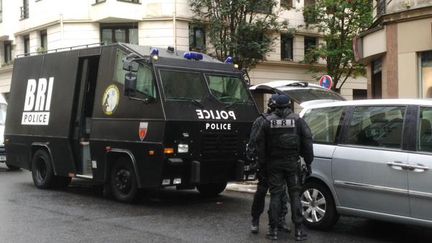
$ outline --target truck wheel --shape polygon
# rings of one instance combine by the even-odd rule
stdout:
[[[15,171],[21,169],[19,167],[11,165],[6,162],[6,165],[10,171]]]
[[[110,179],[111,188],[112,194],[116,200],[123,202],[132,202],[136,197],[138,191],[136,177],[135,172],[129,160],[125,158],[119,158],[113,165],[111,170]]]
[[[219,183],[215,183],[203,184],[197,186],[197,190],[204,196],[216,196],[225,190],[227,183],[228,182],[223,182]]]
[[[304,185],[301,194],[301,198],[302,210],[304,219],[304,224],[310,228],[324,230],[330,229],[337,221],[339,217],[336,210],[334,201],[333,197],[331,193],[327,187],[320,183],[314,182],[309,182]]]
[[[42,189],[47,189],[52,187],[55,181],[55,177],[53,171],[50,157],[48,153],[44,150],[39,150],[33,155],[32,164],[32,175],[33,181],[36,187]]]

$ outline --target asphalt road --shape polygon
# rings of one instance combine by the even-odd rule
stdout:
[[[4,165],[0,163],[0,242],[160,242],[270,242],[265,238],[267,215],[263,215],[259,235],[249,234],[250,217],[249,212],[252,201],[252,194],[228,191],[216,198],[203,198],[195,191],[162,190],[140,200],[134,204],[123,204],[103,197],[99,189],[83,181],[74,180],[67,189],[59,191],[37,189],[33,185],[30,172],[22,170],[18,171],[8,171]],[[342,217],[331,231],[325,232],[308,230],[309,236],[308,242],[432,242],[432,229],[347,217]],[[294,241],[292,234],[280,234],[280,241]]]

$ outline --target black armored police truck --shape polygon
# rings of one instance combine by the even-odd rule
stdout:
[[[161,49],[125,44],[103,45],[22,57],[15,60],[6,122],[5,145],[8,155],[8,164],[31,170],[34,183],[39,189],[67,186],[73,177],[88,179],[103,185],[118,201],[133,201],[139,188],[150,189],[175,186],[179,189],[190,189],[196,187],[201,194],[216,195],[225,189],[227,181],[253,179],[253,174],[248,174],[248,163],[244,152],[252,121],[257,117],[258,111],[240,71],[231,62],[221,62],[201,53],[176,51],[172,48]]]

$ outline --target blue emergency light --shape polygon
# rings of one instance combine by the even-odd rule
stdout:
[[[224,62],[228,64],[233,64],[234,62],[233,57],[229,56],[228,56]]]
[[[203,54],[195,52],[185,52],[184,54],[184,58],[190,60],[203,60]]]
[[[156,61],[158,60],[159,56],[159,50],[156,48],[152,48],[150,55],[153,60]]]
[[[151,51],[150,55],[153,56],[158,56],[159,54],[159,50],[157,48],[153,48]]]

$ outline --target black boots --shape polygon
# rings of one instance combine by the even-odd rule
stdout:
[[[297,241],[303,241],[307,239],[307,235],[304,231],[301,225],[296,225],[295,228],[295,234],[294,234],[296,242]]]
[[[278,238],[277,234],[278,234],[277,228],[270,227],[268,232],[266,236],[268,239],[273,240],[277,240]]]
[[[277,227],[279,231],[281,231],[285,232],[290,233],[291,231],[290,227],[289,227],[284,218],[281,218],[279,221],[278,226],[279,227]]]
[[[252,219],[251,229],[251,233],[256,234],[259,232],[259,219]]]

